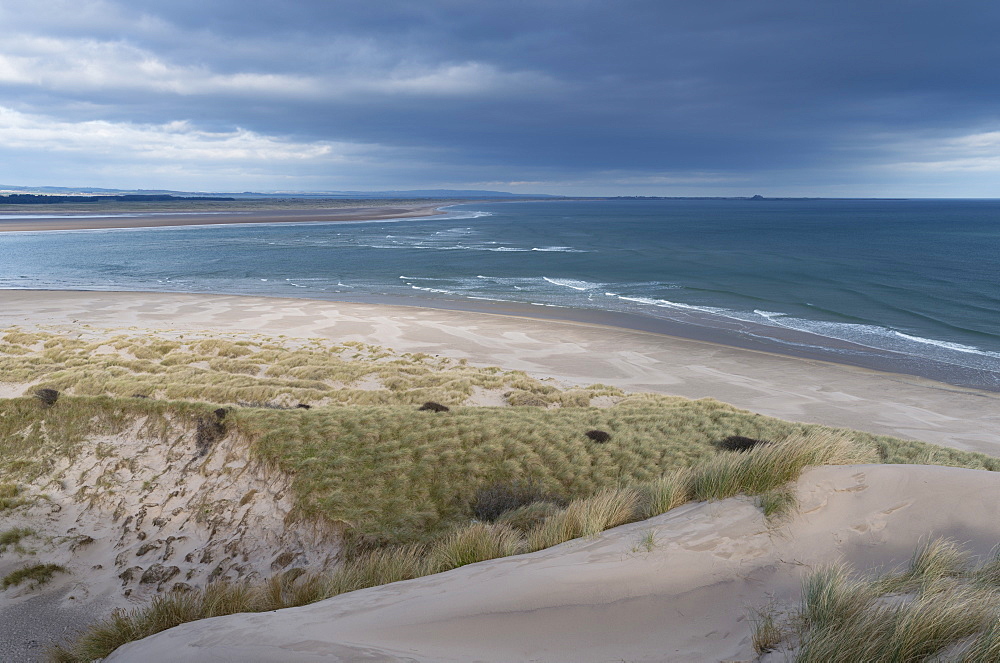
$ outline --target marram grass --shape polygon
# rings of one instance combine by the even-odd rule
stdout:
[[[800,607],[783,626],[776,625],[770,610],[759,610],[753,642],[760,643],[758,651],[784,647],[789,659],[804,663],[894,663],[900,661],[944,660],[968,663],[983,663],[1000,660],[1000,586],[992,572],[998,560],[995,556],[978,565],[971,564],[969,555],[952,541],[938,539],[918,548],[908,569],[874,578],[858,577],[843,565],[820,569],[804,580]]]

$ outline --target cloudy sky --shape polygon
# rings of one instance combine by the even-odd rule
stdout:
[[[988,0],[159,0],[0,0],[0,184],[180,189],[198,191],[468,188],[578,195],[753,195],[1000,197],[1000,3]]]

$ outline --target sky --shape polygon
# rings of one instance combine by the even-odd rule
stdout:
[[[90,187],[200,191],[312,191],[458,188],[573,195],[920,197],[1000,198],[1000,4],[994,0],[347,0],[0,0],[0,185]]]

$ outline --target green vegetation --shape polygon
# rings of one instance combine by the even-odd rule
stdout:
[[[817,571],[804,581],[801,606],[784,627],[777,626],[770,610],[758,611],[754,640],[760,651],[777,648],[784,642],[798,642],[789,648],[800,663],[835,663],[943,660],[971,663],[984,663],[1000,660],[1000,558],[997,553],[978,566],[969,564],[969,556],[953,542],[937,538],[917,550],[907,570],[869,579],[855,577],[846,567],[838,566]]]
[[[19,585],[25,581],[29,581],[35,586],[39,586],[50,581],[56,573],[64,573],[68,572],[65,567],[55,564],[37,564],[25,567],[10,573],[0,580],[0,588],[5,589],[10,587]]]
[[[0,483],[0,512],[18,507],[25,503],[24,499],[20,497],[21,489],[17,484],[11,483]]]
[[[650,529],[644,532],[633,547],[632,552],[644,552],[649,553],[656,549],[658,544],[655,530]]]
[[[4,553],[11,546],[17,547],[23,539],[34,535],[35,531],[29,528],[11,528],[0,533],[0,554]]]

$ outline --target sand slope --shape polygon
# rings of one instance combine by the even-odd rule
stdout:
[[[596,538],[577,540],[537,553],[476,564],[442,574],[352,593],[305,607],[258,615],[237,615],[188,624],[123,647],[106,660],[116,662],[174,660],[197,661],[709,661],[754,659],[746,605],[797,601],[801,577],[818,565],[846,561],[866,569],[903,564],[926,536],[947,536],[966,543],[975,554],[986,554],[1000,539],[1000,474],[946,467],[865,465],[815,468],[804,473],[797,485],[801,511],[783,525],[771,528],[751,501],[744,498],[688,505],[659,517],[610,530]],[[657,543],[649,552],[640,544],[644,533],[654,531]]]
[[[75,459],[59,459],[50,471],[25,488],[26,506],[0,512],[0,532],[25,527],[35,532],[19,546],[0,547],[0,577],[31,564],[59,564],[67,569],[39,589],[26,583],[0,591],[0,660],[7,662],[37,660],[46,646],[62,640],[117,608],[131,609],[177,587],[203,587],[214,579],[259,582],[294,566],[319,571],[335,565],[341,539],[334,529],[287,518],[293,507],[288,477],[264,465],[248,462],[246,446],[227,435],[202,455],[192,432],[177,426],[166,436],[144,434],[142,424],[117,435],[94,435],[83,443]]]

